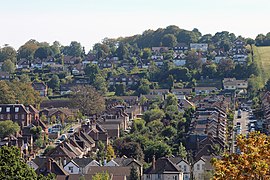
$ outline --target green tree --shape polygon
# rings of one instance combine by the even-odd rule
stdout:
[[[187,154],[185,146],[184,147],[182,143],[180,143],[178,147],[177,156],[180,156],[182,158],[186,158],[187,156]]]
[[[42,46],[44,47],[40,47],[35,51],[34,56],[34,58],[45,59],[50,56],[52,56],[52,52],[53,53],[50,47],[46,46]]]
[[[96,173],[93,177],[92,175],[92,180],[109,180],[110,178],[109,174],[106,172],[107,173],[103,172],[102,172],[100,173]]]
[[[172,34],[165,34],[167,35],[163,36],[162,41],[162,45],[166,47],[172,47],[176,46],[177,42],[177,38]]]
[[[99,74],[100,73],[100,69],[99,69],[98,65],[94,64],[88,64],[85,69],[86,70],[84,70],[87,77],[89,77],[90,83],[94,83],[96,78]]]
[[[97,156],[98,160],[101,160],[103,162],[105,158],[106,154],[105,153],[105,145],[102,141],[98,141],[97,146]]]
[[[6,81],[0,81],[0,103],[3,104],[10,104],[15,103],[15,96],[12,90],[9,85],[8,85]]]
[[[66,55],[77,57],[81,57],[83,53],[83,49],[80,43],[75,41],[72,41],[69,46],[67,46],[63,49],[63,53]]]
[[[125,95],[126,89],[126,84],[125,86],[122,82],[121,84],[116,84],[115,87],[115,95],[117,96],[121,96]]]
[[[138,170],[133,166],[132,165],[130,172],[129,180],[140,180],[138,173]]]
[[[11,180],[17,179],[21,179],[30,180],[37,179],[37,175],[34,170],[30,167],[21,159],[21,155],[19,150],[17,147],[13,146],[10,147],[4,146],[0,148],[0,179]]]
[[[40,43],[35,40],[31,39],[18,49],[18,53],[17,58],[19,59],[24,58],[29,59],[33,59],[34,52],[38,49],[39,45],[39,44]]]
[[[72,95],[72,101],[75,106],[76,107],[85,115],[91,115],[100,113],[105,110],[105,101],[104,99],[93,87],[89,86],[77,86],[72,89],[73,93],[74,92]]]
[[[19,131],[20,130],[20,126],[16,123],[12,123],[14,122],[10,120],[5,120],[7,121],[0,121],[0,138],[2,139],[6,137]]]
[[[3,71],[10,73],[14,73],[16,68],[14,63],[9,59],[8,59],[6,60],[5,60],[1,68]]]
[[[126,45],[122,43],[120,43],[118,48],[116,49],[117,55],[120,60],[123,60],[127,58],[128,56],[128,49]]]
[[[60,86],[60,80],[58,76],[59,75],[54,74],[48,83],[48,86],[54,90],[58,90]]]
[[[28,77],[30,76],[26,74],[22,74],[20,77],[20,82],[25,83],[30,83],[31,81],[30,77]]]
[[[145,112],[143,118],[146,122],[150,122],[156,120],[162,120],[165,116],[165,114],[163,110],[159,109],[156,108],[156,109],[149,110]]]
[[[107,86],[108,87],[106,80],[103,76],[99,75],[97,75],[94,80],[93,85],[94,88],[99,91],[103,94],[105,94],[108,90]]]
[[[9,46],[4,46],[6,47],[0,48],[0,62],[3,62],[9,59],[10,60],[15,64],[16,62],[17,53],[15,49],[13,47]]]
[[[106,158],[108,162],[112,159],[116,157],[115,154],[113,147],[110,145],[108,145],[107,148]]]

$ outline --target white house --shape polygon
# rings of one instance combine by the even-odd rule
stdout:
[[[205,169],[205,160],[202,158],[200,159],[196,162],[194,163],[193,168],[193,178],[197,180],[202,180],[204,179]]]
[[[184,59],[174,59],[173,62],[175,65],[176,66],[182,66],[186,65],[186,60]]]
[[[83,174],[87,173],[90,167],[96,166],[100,166],[100,163],[95,160],[94,160],[90,158],[76,158],[70,161],[65,165],[64,164],[64,169],[70,174],[79,174],[83,173]]]
[[[77,164],[72,160],[69,162],[64,166],[64,170],[68,172],[70,174],[79,174],[80,172],[80,168],[78,164]]]
[[[190,49],[192,50],[199,51],[197,50],[203,51],[207,51],[208,49],[208,44],[204,43],[191,43],[190,45]]]
[[[223,83],[223,88],[226,90],[230,90],[243,89],[247,89],[248,87],[248,81],[246,80],[237,80],[234,78],[224,78]]]
[[[181,161],[177,163],[177,166],[180,167],[181,171],[182,169],[183,175],[183,180],[190,180],[191,169],[191,165],[185,160],[182,159]]]

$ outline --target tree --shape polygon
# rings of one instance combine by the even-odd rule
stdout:
[[[21,159],[21,155],[19,150],[16,146],[6,147],[8,146],[4,146],[0,148],[0,157],[1,161],[0,162],[0,179],[10,180],[17,179],[23,179],[28,180],[33,179],[37,179],[37,175],[34,170],[30,167]]]
[[[52,123],[55,123],[56,121],[56,116],[54,114],[52,117],[51,115],[51,119],[50,117]]]
[[[110,145],[107,146],[107,151],[106,156],[108,163],[111,159],[115,158],[115,155],[113,147]]]
[[[162,111],[164,110],[158,109],[157,108],[155,109],[149,110],[145,112],[143,118],[146,122],[150,122],[156,120],[160,120],[164,118],[165,116],[164,112]]]
[[[90,83],[94,83],[94,82],[96,78],[96,76],[98,76],[100,72],[100,70],[98,66],[99,65],[93,64],[88,64],[85,69],[86,70],[84,70],[87,77],[89,77]]]
[[[165,34],[167,35],[163,36],[162,41],[162,45],[166,47],[172,47],[176,46],[177,42],[177,38],[172,34]]]
[[[14,73],[16,68],[14,63],[9,59],[8,59],[6,60],[5,60],[1,68],[3,71],[10,73]]]
[[[126,45],[122,43],[120,43],[118,48],[116,49],[117,55],[120,60],[123,60],[127,58],[128,56],[128,49]]]
[[[0,81],[0,103],[3,104],[10,104],[15,103],[15,96],[12,90],[9,85],[8,85],[6,81]]]
[[[115,87],[115,95],[117,96],[121,96],[125,95],[126,87],[126,85],[122,83],[120,84],[116,84]]]
[[[182,158],[186,158],[187,156],[187,154],[185,146],[184,147],[182,143],[180,143],[178,147],[177,157],[178,156],[180,156]]]
[[[12,123],[14,122],[10,120],[5,120],[7,121],[0,121],[0,138],[2,139],[6,137],[19,131],[20,130],[20,126],[16,123]]]
[[[237,146],[241,152],[240,154],[225,154],[222,159],[214,159],[213,164],[215,168],[214,179],[218,180],[235,179],[240,179],[251,180],[256,179],[261,180],[266,179],[270,179],[270,137],[264,134],[260,134],[259,132],[253,132],[248,134],[248,137],[240,134],[237,138]]]
[[[138,174],[138,170],[133,166],[132,165],[130,172],[129,180],[139,180],[140,179]]]
[[[63,51],[64,54],[67,55],[77,57],[81,57],[83,53],[83,49],[80,43],[75,41],[72,41],[69,46],[66,46]]]
[[[40,47],[35,51],[34,56],[34,58],[45,59],[50,56],[51,56],[53,52],[52,52],[51,48],[47,46],[42,46],[44,47]]]
[[[89,86],[77,86],[72,89],[73,93],[72,99],[73,103],[83,114],[87,115],[91,115],[100,113],[105,110],[105,101],[104,99],[93,87]]]
[[[98,141],[97,146],[97,156],[98,160],[104,161],[106,155],[105,152],[105,145],[102,141]]]
[[[93,177],[92,175],[92,180],[109,180],[110,179],[110,175],[106,172],[107,173],[103,172],[101,173],[96,173]]]
[[[60,80],[58,76],[59,75],[54,74],[48,83],[48,86],[54,90],[55,90],[59,89],[60,85]]]
[[[17,58],[19,59],[24,58],[29,59],[33,59],[34,52],[38,49],[39,45],[39,44],[40,43],[35,40],[31,39],[18,49],[18,53]]]
[[[28,77],[30,76],[26,74],[22,74],[20,77],[20,82],[25,83],[30,83],[31,81],[30,77]]]
[[[17,53],[15,49],[13,47],[9,46],[4,46],[6,47],[0,48],[0,62],[3,62],[9,59],[10,60],[15,64],[16,62]]]

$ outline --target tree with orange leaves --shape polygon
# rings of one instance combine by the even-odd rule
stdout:
[[[267,135],[257,132],[253,132],[248,134],[248,138],[243,135],[239,135],[237,138],[237,145],[241,152],[240,154],[225,154],[222,159],[218,160],[219,159],[213,159],[213,164],[215,168],[214,180],[235,180],[233,179],[240,180],[270,180],[270,139]]]

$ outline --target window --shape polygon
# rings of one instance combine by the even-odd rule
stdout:
[[[2,107],[0,107],[0,112],[2,112]]]
[[[206,165],[202,164],[202,170],[205,170],[205,166]]]
[[[4,117],[2,113],[0,116],[1,119],[4,119]]]
[[[10,120],[10,114],[7,114],[7,119]]]
[[[6,112],[10,112],[10,107],[6,107]]]
[[[187,168],[185,164],[184,166],[184,172],[188,171],[187,170]]]
[[[182,171],[182,166],[180,164],[179,166]]]
[[[19,107],[15,107],[15,112],[19,112]]]
[[[15,119],[18,119],[18,114],[15,114]]]
[[[68,167],[68,168],[71,174],[72,172],[73,174],[73,167]]]
[[[200,164],[197,164],[197,170],[200,170]]]
[[[158,175],[158,179],[161,179],[161,175],[159,173]]]
[[[21,119],[24,119],[25,117],[23,113],[21,116]]]

